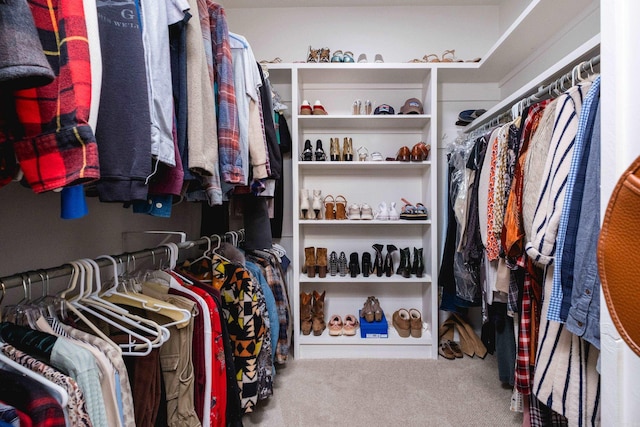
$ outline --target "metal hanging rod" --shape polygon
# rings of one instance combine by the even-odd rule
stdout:
[[[4,277],[0,277],[0,302],[2,301],[2,297],[6,290],[19,287],[26,287],[32,283],[41,283],[50,279],[71,276],[73,272],[73,268],[71,264],[63,264],[59,266],[43,269],[31,270]],[[236,240],[240,242],[244,241],[244,229],[227,232],[222,236],[215,234],[208,237],[202,237],[196,240],[182,242],[177,244],[179,250],[187,250],[201,245],[208,244],[213,240],[218,239],[222,242],[225,241]],[[146,249],[133,252],[127,252],[111,257],[120,260],[137,260],[158,257],[168,252],[168,247],[162,246]],[[99,267],[108,267],[112,265],[108,259],[99,258],[95,261]]]
[[[483,117],[482,115],[478,120],[484,124],[473,127],[473,122],[466,133],[475,132],[481,132],[487,130],[492,127],[497,126],[505,121],[514,120],[514,106],[521,113],[524,108],[530,105],[558,95],[568,89],[565,84],[574,85],[576,80],[580,78],[584,72],[592,74],[595,73],[594,67],[599,66],[601,58],[599,54],[588,60],[579,62],[578,64],[572,67],[571,71],[567,72],[549,83],[539,87],[535,93],[523,97],[519,100],[504,106],[489,116]]]

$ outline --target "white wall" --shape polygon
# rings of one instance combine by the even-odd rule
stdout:
[[[386,7],[341,7],[335,8],[317,7],[250,9],[233,9],[233,1],[227,1],[226,11],[230,31],[244,35],[250,43],[258,60],[271,60],[277,56],[285,62],[306,61],[309,45],[315,48],[328,47],[332,50],[353,51],[356,61],[359,53],[365,53],[371,63],[376,53],[381,53],[386,62],[406,62],[414,58],[421,58],[426,54],[433,53],[440,55],[446,50],[455,48],[457,57],[468,59],[484,55],[498,37],[498,6],[477,6],[455,7],[442,6]]]

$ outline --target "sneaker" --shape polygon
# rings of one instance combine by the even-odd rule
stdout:
[[[348,219],[353,220],[358,220],[362,219],[361,216],[361,210],[360,206],[354,203],[355,204],[350,205],[348,211]]]
[[[396,206],[396,202],[391,202],[389,206],[388,213],[388,219],[391,220],[399,220],[400,218],[399,212],[397,211]]]
[[[312,109],[310,103],[306,100],[304,100],[301,105],[300,110],[300,115],[311,115],[312,113]]]
[[[316,100],[313,106],[312,114],[315,115],[327,115],[327,113],[325,109],[319,100]]]
[[[375,219],[380,220],[388,220],[389,218],[389,212],[387,207],[386,202],[380,202],[379,206],[378,207],[378,211],[376,212]]]
[[[374,217],[372,207],[365,203],[361,206],[360,213],[360,219],[363,220],[372,220]]]

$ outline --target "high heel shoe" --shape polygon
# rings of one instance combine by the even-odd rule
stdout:
[[[342,157],[343,161],[353,161],[353,156],[352,139],[347,137],[344,137],[343,144],[343,153]]]
[[[414,255],[413,263],[411,269],[411,273],[416,275],[419,278],[423,277],[424,270],[423,253],[423,248],[414,248],[414,252],[413,257]]]
[[[352,252],[350,255],[349,268],[350,276],[353,278],[357,277],[357,275],[361,273],[359,261],[359,254],[356,252]]]
[[[318,247],[316,250],[316,263],[317,263],[316,267],[319,278],[325,278],[327,271],[327,248]]]
[[[300,203],[301,219],[307,219],[308,217],[308,212],[310,208],[309,197],[309,190],[305,189],[300,189]]]
[[[409,246],[408,248],[400,249],[400,254],[401,258],[396,274],[400,274],[405,278],[409,278],[411,275],[410,251]]]
[[[387,278],[393,275],[394,271],[393,256],[393,252],[397,250],[397,247],[394,245],[387,245],[387,252],[384,263],[384,272]]]
[[[347,275],[348,269],[348,265],[346,257],[346,254],[343,252],[341,252],[339,257],[338,260],[338,274],[343,277]]]
[[[372,271],[372,265],[371,254],[368,252],[364,252],[362,256],[362,271],[363,277],[369,277],[369,276]]]
[[[330,254],[328,263],[329,265],[329,272],[331,276],[336,276],[338,273],[338,257],[336,252],[332,251]]]
[[[311,206],[315,215],[315,219],[321,219],[321,215],[322,205],[323,204],[322,199],[321,190],[315,190],[314,188],[313,193],[313,197]],[[308,203],[307,206],[308,208]]]
[[[376,274],[377,277],[381,277],[384,273],[384,263],[382,255],[383,244],[375,244],[371,246],[375,251],[375,260],[373,266],[372,272]]]
[[[305,260],[303,268],[303,273],[306,273],[309,278],[315,277],[316,269],[316,254],[315,247],[307,247],[304,249],[305,253]]]
[[[340,149],[339,144],[339,139],[337,138],[331,138],[330,141],[330,157],[331,161],[341,161]]]
[[[323,149],[322,142],[319,138],[316,142],[315,159],[317,161],[325,161],[326,159],[326,155]]]
[[[304,161],[312,161],[313,157],[313,151],[312,144],[310,140],[306,140],[305,143],[301,158]]]

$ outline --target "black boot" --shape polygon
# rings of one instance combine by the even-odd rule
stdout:
[[[383,244],[375,244],[372,246],[376,252],[375,256],[375,260],[373,266],[373,271],[376,275],[377,277],[381,277],[384,273],[384,263],[382,255]]]
[[[306,140],[305,143],[301,158],[304,161],[312,161],[313,157],[313,149],[312,144],[310,140]]]
[[[400,274],[405,278],[409,278],[411,275],[410,249],[409,247],[408,247],[400,250],[400,255],[401,257],[398,269],[397,268],[396,274]]]
[[[360,272],[359,256],[357,252],[352,252],[350,255],[349,268],[350,276],[353,278],[357,277],[357,276],[361,271]]]
[[[423,275],[424,271],[423,252],[423,248],[418,248],[420,249],[414,247],[414,252],[413,257],[414,255],[413,263],[411,269],[411,273],[416,275],[420,279]]]
[[[371,254],[368,252],[364,252],[362,256],[362,273],[364,277],[369,277],[369,276],[373,269],[372,267]]]
[[[384,263],[384,272],[387,277],[390,277],[394,272],[393,257],[392,253],[398,249],[395,245],[387,245],[387,252]]]
[[[325,161],[326,159],[326,155],[323,149],[322,144],[322,142],[319,138],[316,142],[315,159],[317,161]]]

